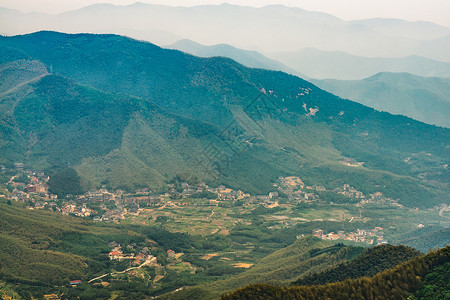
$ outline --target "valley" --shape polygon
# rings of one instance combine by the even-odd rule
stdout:
[[[176,178],[166,186],[166,193],[156,193],[145,187],[131,194],[118,190],[110,193],[105,189],[59,198],[45,190],[49,177],[42,172],[35,172],[28,170],[9,170],[5,168],[3,178],[10,178],[9,174],[15,174],[5,185],[8,189],[3,192],[2,201],[26,216],[52,213],[51,218],[61,215],[88,226],[98,234],[113,227],[116,232],[86,244],[90,248],[94,245],[99,248],[94,251],[73,246],[70,241],[91,239],[85,234],[67,231],[48,244],[49,249],[79,253],[88,258],[85,263],[90,269],[96,265],[95,270],[69,277],[70,281],[80,280],[78,291],[95,295],[99,287],[107,288],[102,293],[129,295],[117,284],[124,281],[153,295],[173,295],[193,292],[205,298],[215,297],[252,282],[267,282],[268,278],[262,275],[267,261],[277,266],[280,278],[287,282],[301,278],[310,273],[302,273],[302,267],[296,265],[291,271],[272,261],[278,251],[287,251],[292,243],[301,245],[310,251],[342,243],[358,252],[369,246],[400,243],[408,245],[405,236],[429,235],[450,226],[450,219],[447,206],[428,209],[412,209],[403,206],[379,193],[366,195],[347,184],[328,191],[324,186],[308,186],[297,176],[279,177],[273,184],[274,190],[266,195],[254,195],[222,186],[212,188],[203,182],[191,183]],[[450,237],[448,229],[439,233],[439,244],[434,244],[423,239],[420,248],[425,251],[430,247],[445,246]],[[37,289],[49,293],[76,295],[65,288],[48,287]],[[322,254],[318,254],[322,259],[314,271],[317,272],[329,263]],[[345,255],[332,263],[347,261]],[[127,231],[133,233],[127,238],[121,235]],[[54,279],[68,286],[74,284]],[[97,264],[108,262],[103,268]],[[253,279],[245,277],[249,271]],[[20,194],[17,189],[25,189]],[[20,163],[15,167],[22,168]]]

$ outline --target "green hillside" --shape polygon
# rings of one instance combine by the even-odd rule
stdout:
[[[293,285],[305,285],[324,284],[362,277],[370,277],[387,269],[393,268],[400,264],[420,255],[420,251],[407,247],[401,246],[382,245],[367,249],[359,256],[353,260],[349,261],[327,270],[306,276],[294,282]]]
[[[443,228],[437,225],[437,228],[433,227],[420,228],[404,234],[397,240],[394,241],[395,244],[400,244],[409,246],[419,250],[423,252],[427,252],[431,249],[442,248],[449,244],[450,244],[450,228]]]
[[[246,68],[226,58],[198,58],[177,51],[162,49],[154,45],[114,35],[64,34],[52,32],[40,32],[28,35],[0,38],[0,64],[10,65],[20,59],[40,60],[52,75],[27,82],[0,96],[2,105],[0,163],[7,165],[20,161],[33,168],[51,171],[51,178],[74,168],[78,173],[69,180],[74,192],[104,185],[111,189],[120,188],[131,190],[146,186],[160,190],[166,181],[180,174],[217,185],[222,184],[253,193],[266,193],[273,189],[272,184],[278,176],[298,175],[308,184],[319,184],[332,188],[347,183],[366,193],[380,192],[409,206],[429,206],[448,201],[448,170],[443,166],[449,157],[450,130],[422,124],[407,118],[379,112],[356,103],[338,98],[297,77],[278,72]],[[341,162],[346,160],[364,162],[362,167],[349,167]],[[18,77],[21,72],[14,72],[11,77]]]
[[[406,73],[380,73],[363,80],[346,81],[342,80],[315,80],[314,82],[322,88],[344,98],[349,99],[376,109],[382,111],[386,111],[393,114],[400,114],[430,124],[446,127],[450,127],[450,122],[448,117],[450,114],[450,79],[446,78],[430,77],[422,77],[413,75]]]
[[[358,255],[363,251],[362,247],[347,246],[329,241],[324,241],[312,236],[307,236],[298,240],[294,244],[270,254],[262,259],[254,266],[242,273],[223,280],[219,280],[212,283],[191,288],[172,294],[166,295],[167,299],[185,299],[200,294],[202,299],[213,299],[218,297],[224,293],[245,285],[259,283],[282,284],[286,284],[301,276],[321,271],[333,265],[344,262]]]
[[[69,280],[79,279],[84,280],[109,268],[108,259],[105,254],[109,251],[108,243],[114,240],[125,242],[142,240],[141,236],[134,232],[108,227],[93,226],[92,222],[62,215],[58,213],[27,210],[23,208],[0,203],[0,222],[1,226],[0,237],[0,267],[0,280],[21,283],[25,285],[48,287],[67,284]]]
[[[196,272],[192,273],[174,269],[168,264],[176,265],[167,256],[167,250],[172,249],[178,253],[197,257],[202,256],[211,251],[222,251],[230,246],[229,239],[215,236],[210,238],[170,232],[161,227],[97,223],[84,219],[63,215],[59,212],[53,212],[41,210],[29,210],[14,202],[10,205],[0,202],[0,297],[4,292],[16,294],[16,299],[42,299],[43,295],[53,293],[65,295],[62,299],[107,299],[114,294],[125,299],[142,299],[176,289],[184,285],[195,285],[223,278],[242,271],[225,262],[213,262],[201,261],[200,265],[190,265]],[[136,253],[146,248],[156,259],[153,265],[142,268],[140,275],[133,275],[132,272],[114,277],[102,278],[110,283],[106,287],[99,286],[98,282],[87,283],[93,278],[110,273],[117,273],[131,267],[133,260],[110,260],[108,254],[112,249],[111,242],[121,245],[124,253]],[[72,280],[81,280],[82,284],[73,289],[68,283]],[[165,278],[160,282],[152,284],[158,272]]]
[[[419,299],[435,299],[432,292],[433,288],[436,292],[435,296],[446,298],[449,292],[448,285],[445,284],[446,280],[439,282],[437,278],[445,278],[447,266],[450,259],[448,246],[441,250],[434,251],[424,256],[413,259],[392,269],[384,271],[372,277],[366,277],[355,279],[348,279],[344,281],[322,285],[289,287],[275,286],[264,284],[256,284],[237,290],[230,294],[222,296],[222,299],[326,299],[330,298],[335,299],[410,299],[411,294],[415,293]]]

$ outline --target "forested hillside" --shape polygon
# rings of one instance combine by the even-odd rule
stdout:
[[[387,270],[372,277],[365,277],[357,279],[348,279],[340,282],[321,285],[290,287],[273,286],[265,284],[253,285],[237,290],[230,294],[222,296],[223,300],[232,299],[325,299],[329,298],[336,299],[406,299],[412,294],[416,293],[421,300],[426,295],[431,296],[431,294],[426,294],[433,284],[440,288],[436,288],[437,296],[445,296],[449,294],[445,284],[439,283],[435,280],[445,275],[445,269],[450,261],[449,246],[444,249],[433,251],[426,255],[421,257],[415,258],[408,262],[400,265],[393,269]],[[425,284],[422,289],[423,282]]]
[[[64,34],[52,32],[39,32],[34,34],[0,38],[0,62],[7,67],[18,65],[16,71],[7,73],[8,81],[17,84],[1,94],[1,163],[9,166],[21,160],[28,166],[50,172],[52,177],[61,178],[75,170],[76,174],[70,178],[73,194],[102,186],[132,190],[141,187],[162,188],[167,181],[177,175],[218,185],[222,184],[253,193],[268,193],[277,176],[298,175],[309,185],[317,184],[332,188],[344,184],[350,184],[365,193],[381,192],[407,206],[427,207],[446,202],[448,170],[444,167],[449,155],[450,130],[427,125],[407,118],[379,112],[356,103],[338,98],[297,77],[278,72],[246,68],[229,59],[221,58],[198,58],[177,51],[162,49],[154,45],[114,35]],[[47,69],[27,81],[28,65],[38,59]],[[359,167],[346,166],[348,161],[359,162]]]
[[[312,236],[307,236],[298,240],[291,245],[268,255],[262,259],[254,266],[250,269],[226,279],[194,287],[190,287],[173,294],[164,295],[163,298],[172,299],[185,299],[196,295],[202,299],[215,299],[224,293],[243,286],[243,284],[265,283],[276,284],[287,284],[300,277],[318,272],[335,265],[348,261],[359,255],[363,251],[363,247],[348,246],[330,241],[324,241]]]
[[[314,274],[306,276],[297,281],[294,282],[293,285],[315,285],[335,282],[362,277],[371,277],[384,270],[396,267],[398,265],[422,254],[418,251],[409,247],[401,246],[382,245],[367,249],[359,256],[353,260],[350,261],[331,268],[322,272],[317,272]]]

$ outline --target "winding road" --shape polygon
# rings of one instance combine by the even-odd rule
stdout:
[[[103,275],[99,276],[88,281],[88,283],[90,283],[94,281],[102,278],[108,275],[112,275],[121,274],[125,273],[131,270],[138,269],[146,265],[148,265],[154,262],[156,262],[156,257],[152,256],[150,257],[140,265],[136,267],[131,267],[119,272],[107,273]]]

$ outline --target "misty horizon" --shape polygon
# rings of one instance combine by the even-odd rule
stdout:
[[[268,0],[252,1],[234,1],[210,0],[206,1],[196,0],[178,0],[169,2],[156,0],[154,1],[116,0],[104,1],[86,0],[82,1],[57,1],[49,0],[45,1],[7,0],[0,0],[0,7],[14,9],[24,13],[43,13],[52,15],[56,15],[67,12],[98,4],[109,4],[119,6],[127,6],[139,3],[159,5],[175,7],[190,7],[208,5],[215,5],[228,4],[238,6],[245,6],[258,8],[273,5],[282,5],[291,8],[298,8],[313,12],[318,12],[330,14],[346,21],[383,18],[384,19],[395,19],[404,20],[412,22],[431,22],[441,26],[450,27],[450,21],[447,16],[450,14],[450,3],[440,0],[428,1],[425,9],[420,1],[374,1],[369,3],[366,1],[362,4],[357,1],[351,0],[340,1],[339,4],[334,1],[289,0],[273,1]]]

